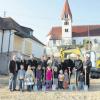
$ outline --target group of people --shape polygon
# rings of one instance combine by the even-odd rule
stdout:
[[[85,56],[84,61],[81,60],[79,55],[77,55],[77,59],[75,60],[74,61],[69,58],[60,63],[53,57],[52,56],[52,60],[49,56],[48,58],[44,56],[39,60],[37,60],[33,57],[32,57],[28,60],[16,60],[16,56],[14,55],[12,58],[12,59],[9,64],[9,90],[11,91],[15,91],[16,89],[17,82],[18,84],[18,90],[23,91],[24,91],[26,86],[27,91],[38,90],[52,90],[61,89],[65,89],[69,88],[70,84],[71,84],[70,80],[72,75],[74,71],[75,72],[76,80],[76,85],[79,89],[83,89],[85,84],[85,71],[86,73],[86,84],[88,87],[88,89],[90,85],[89,78],[90,70],[92,66],[92,64],[89,58],[89,56]],[[86,66],[86,68],[83,67]]]

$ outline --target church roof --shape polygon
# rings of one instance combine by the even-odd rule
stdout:
[[[84,37],[89,35],[90,36],[100,36],[100,25],[82,25],[78,26],[72,26],[72,37]],[[54,40],[52,39],[60,40],[62,36],[62,27],[58,26],[56,27],[52,27],[52,28],[49,33],[48,35],[51,35],[51,38],[49,39]]]
[[[65,0],[64,6],[61,14],[61,19],[64,19],[66,14],[70,14],[69,15],[72,20],[72,15],[68,1],[69,0]]]

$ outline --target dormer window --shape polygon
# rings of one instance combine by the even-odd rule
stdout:
[[[33,35],[33,31],[30,31],[30,36],[32,36]]]

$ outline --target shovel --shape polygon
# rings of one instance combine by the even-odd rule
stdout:
[[[73,88],[73,84],[72,86],[71,84],[70,77],[71,79],[70,75],[71,71],[70,73],[70,67],[68,67],[69,75],[69,88],[72,92]]]
[[[85,72],[85,80],[84,91],[88,91],[88,87],[86,83],[86,70],[87,66],[84,66]]]

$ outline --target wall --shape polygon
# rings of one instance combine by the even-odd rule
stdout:
[[[66,44],[71,44],[72,32],[72,22],[70,16],[68,14],[68,18],[66,20],[62,20],[62,35],[63,43]],[[68,24],[66,25],[63,24],[66,22],[68,22]],[[68,29],[68,32],[65,32],[65,29]]]
[[[28,39],[24,39],[24,42],[23,53],[27,55],[31,55],[32,53],[32,40],[27,38]]]
[[[33,53],[35,57],[40,58],[42,55],[43,57],[44,51],[44,46],[41,44],[33,40],[32,49],[32,55]]]
[[[90,39],[94,45],[94,40],[97,39],[97,40],[100,44],[100,36],[90,36],[92,37],[87,38],[89,37],[74,37],[73,40],[76,40],[76,44],[83,44],[83,40],[86,39]]]
[[[13,45],[14,51],[22,52],[23,48],[22,50],[23,47],[24,38],[23,40],[23,38],[16,35],[14,35],[14,44]]]
[[[10,35],[11,34],[10,41],[10,46],[9,51],[13,51],[13,37],[14,39],[13,35],[13,31],[11,30],[12,31],[8,30],[5,30],[4,32],[3,45],[3,51],[2,51],[3,53],[8,52],[9,37]],[[1,49],[2,34],[3,34],[2,30],[1,29],[0,32],[0,49]],[[11,32],[11,33],[10,33],[10,32]],[[0,50],[0,51],[1,51],[1,50]]]

